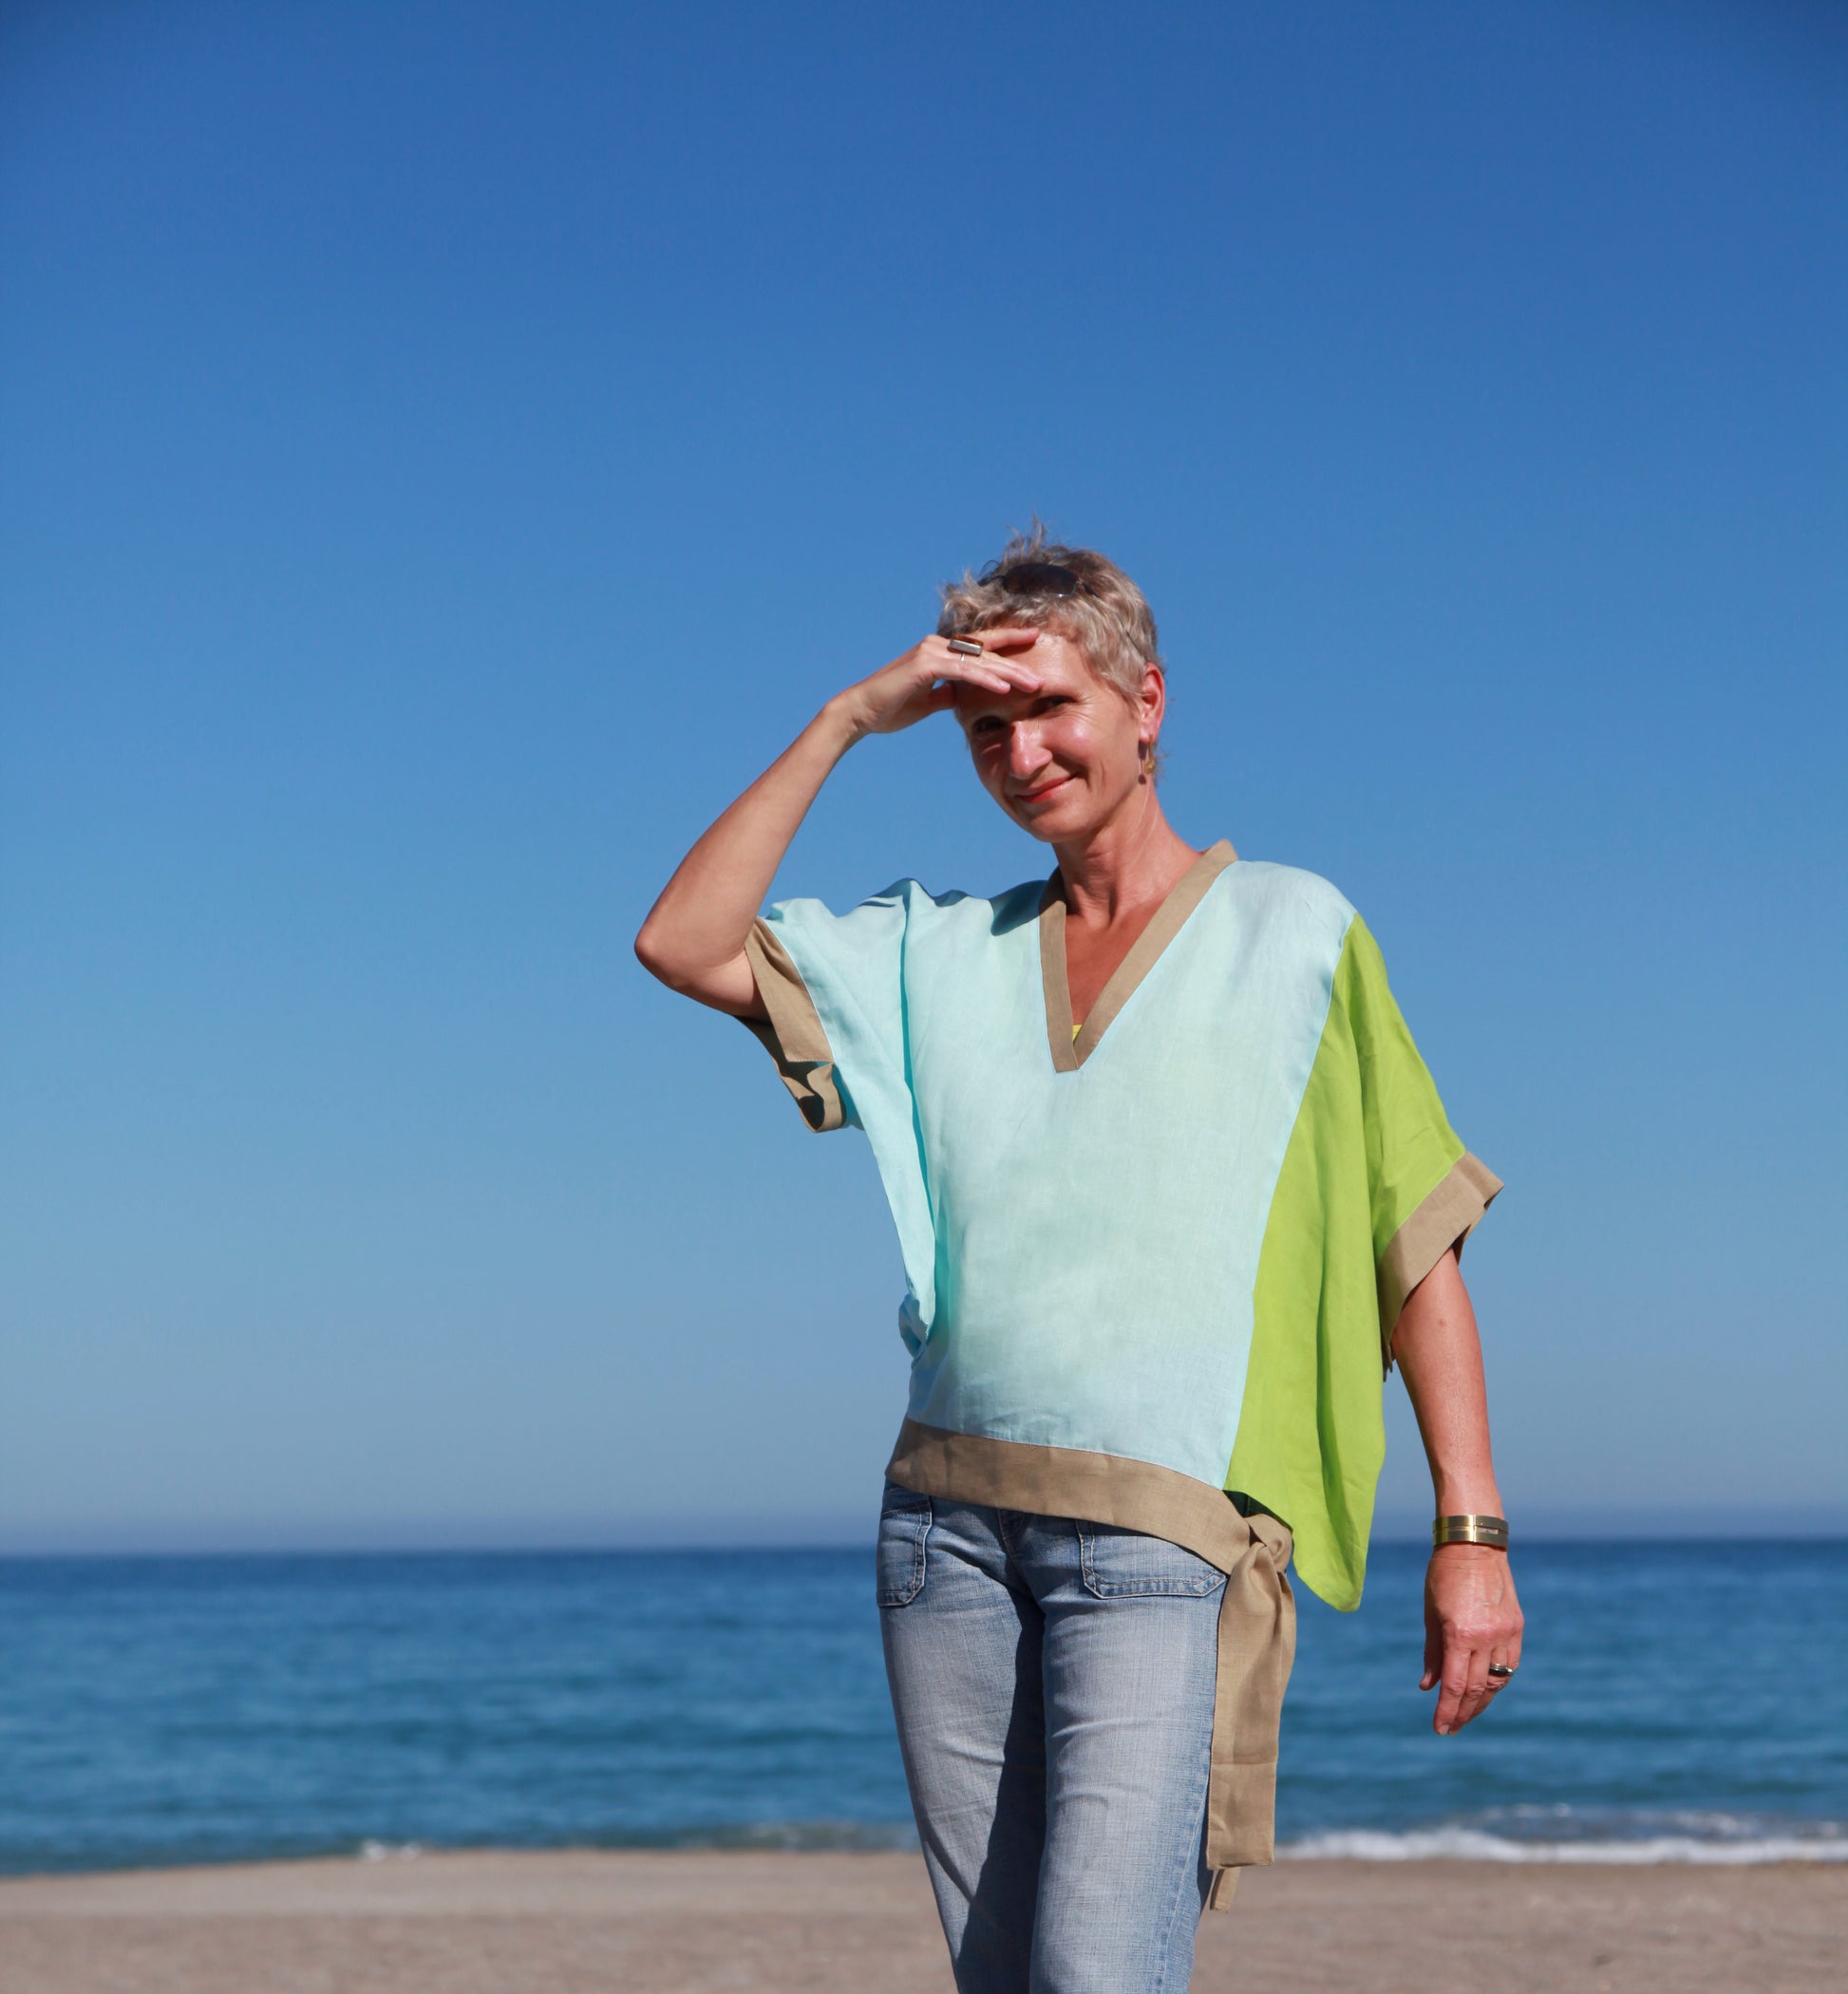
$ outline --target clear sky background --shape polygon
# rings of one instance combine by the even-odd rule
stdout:
[[[930,627],[936,586],[1034,515],[1121,559],[1152,597],[1172,670],[1166,806],[1182,836],[1325,873],[1366,912],[1458,1129],[1510,1187],[1464,1259],[1484,1324],[1509,1513],[1556,1527],[1848,1527],[1843,813],[1848,574],[1848,15],[1824,4],[1015,7],[13,4],[0,15],[0,1547],[732,1539],[866,1533],[904,1395],[897,1251],[863,1137],[809,1135],[753,1039],[652,984],[630,953],[641,916],[688,842],[836,691]],[[777,883],[842,907],[901,876],[990,892],[1050,865],[980,794],[949,718],[854,751],[816,806]],[[1396,1380],[1386,1518],[1428,1515],[1428,1487]]]

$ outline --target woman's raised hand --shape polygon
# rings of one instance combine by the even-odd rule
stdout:
[[[981,652],[973,656],[951,649],[951,640],[933,634],[881,669],[838,695],[838,702],[858,735],[896,732],[953,705],[958,685],[974,686],[999,694],[1037,690],[1042,682],[1030,666],[1031,648],[1039,637],[1038,629],[1008,627],[980,631]]]

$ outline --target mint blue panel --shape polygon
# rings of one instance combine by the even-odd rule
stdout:
[[[931,894],[908,879],[838,918],[813,899],[783,902],[768,915],[808,986],[858,1121],[870,1138],[898,1232],[909,1288],[900,1322],[914,1354],[911,1416],[955,1431],[1123,1455],[1222,1484],[1236,1431],[1251,1341],[1254,1282],[1270,1202],[1324,1023],[1350,906],[1324,880],[1292,868],[1236,860],[1221,872],[1079,1069],[1061,1073],[1049,1059],[1040,963],[1035,880],[993,898]]]

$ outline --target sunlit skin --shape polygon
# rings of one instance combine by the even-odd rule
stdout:
[[[1074,1020],[1080,1023],[1172,887],[1200,855],[1169,827],[1144,765],[1145,749],[1158,738],[1165,709],[1165,684],[1160,667],[1147,665],[1134,701],[1092,671],[1080,648],[1061,631],[982,631],[980,640],[1032,672],[1034,683],[1003,694],[968,683],[955,687],[954,704],[978,778],[997,804],[1029,835],[1054,847],[1067,894],[1066,955]]]
[[[1160,672],[1152,667],[1145,672],[1143,697],[1134,705],[1095,674],[1068,637],[1047,630],[1014,653],[1033,672],[1036,684],[1003,695],[968,684],[955,688],[954,705],[978,776],[993,799],[1030,835],[1080,856],[1084,847],[1115,821],[1141,822],[1146,811],[1159,811],[1151,789],[1141,791],[1142,746],[1159,733],[1165,696]]]
[[[1133,700],[1099,677],[1070,638],[1056,630],[1007,626],[979,631],[982,652],[965,656],[935,634],[831,699],[787,750],[701,836],[658,898],[635,942],[637,956],[665,984],[714,1007],[751,1019],[766,1016],[744,944],[801,819],[840,758],[870,734],[897,732],[937,712],[954,711],[982,786],[1013,822],[1055,852],[1067,903],[1066,950],[1073,1020],[1081,1022],[1143,928],[1199,853],[1172,831],[1142,763],[1166,717],[1162,669],[1147,664]],[[1490,1455],[1486,1398],[1478,1328],[1453,1251],[1407,1296],[1391,1345],[1420,1423],[1440,1514],[1503,1513]],[[1434,1551],[1426,1572],[1424,1689],[1438,1689],[1433,1728],[1451,1734],[1483,1711],[1502,1684],[1486,1674],[1490,1663],[1519,1665],[1522,1621],[1506,1553],[1460,1544]]]

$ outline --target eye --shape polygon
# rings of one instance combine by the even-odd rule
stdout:
[[[1001,724],[1000,721],[992,715],[979,717],[971,725],[970,730],[971,737],[997,730]]]

